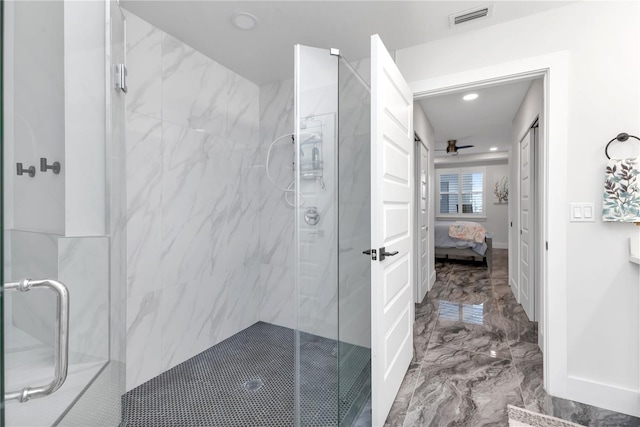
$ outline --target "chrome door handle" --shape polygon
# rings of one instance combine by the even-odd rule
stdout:
[[[5,401],[15,399],[21,402],[25,402],[32,398],[37,398],[46,396],[51,394],[60,388],[66,380],[68,369],[69,313],[69,292],[67,287],[63,283],[53,280],[37,280],[23,279],[18,282],[4,283],[4,290],[14,290],[22,292],[26,292],[32,289],[48,289],[53,290],[56,294],[57,303],[56,318],[54,360],[54,379],[49,383],[45,385],[32,387],[26,387],[22,390],[9,392],[5,394]]]
[[[398,251],[390,252],[386,252],[385,247],[381,247],[379,250],[379,260],[382,261],[386,258],[385,257],[398,255],[396,254],[400,253]]]

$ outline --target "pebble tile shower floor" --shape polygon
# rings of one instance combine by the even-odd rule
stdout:
[[[259,322],[128,392],[125,396],[124,415],[128,427],[156,427],[165,426],[196,427],[235,427],[264,426],[285,427],[294,425],[294,330]],[[308,334],[300,334],[300,394],[302,426],[338,426],[338,416],[342,420],[357,410],[356,405],[362,398],[361,394],[366,388],[370,370],[369,349],[340,343],[340,355],[348,355],[348,369],[340,368],[340,408],[338,412],[337,350],[335,341]]]

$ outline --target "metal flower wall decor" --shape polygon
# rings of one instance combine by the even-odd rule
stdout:
[[[508,196],[509,192],[508,187],[508,180],[507,176],[500,177],[502,178],[497,178],[495,183],[493,192],[494,196],[494,202],[500,204],[504,203],[508,203]]]

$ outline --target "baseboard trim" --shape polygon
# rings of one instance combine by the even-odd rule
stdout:
[[[567,379],[567,394],[569,399],[601,408],[610,410],[637,417],[640,417],[640,408],[638,404],[640,396],[640,392],[636,390],[627,389],[608,384],[605,384],[569,375]]]
[[[492,247],[498,249],[508,249],[509,247],[508,243],[500,242],[495,242],[495,241],[492,243]]]

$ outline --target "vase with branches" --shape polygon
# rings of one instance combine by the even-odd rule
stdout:
[[[498,203],[508,203],[508,193],[509,195],[508,186],[508,180],[506,176],[504,176],[501,178],[496,180],[494,187],[494,195]]]

